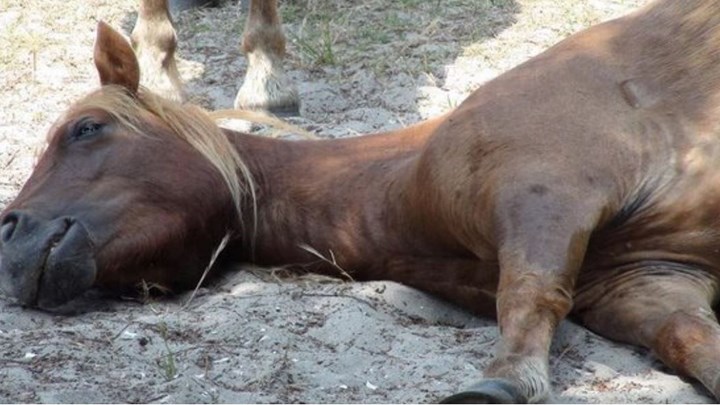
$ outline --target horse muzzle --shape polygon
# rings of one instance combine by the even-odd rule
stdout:
[[[47,221],[34,217],[25,211],[10,211],[0,221],[0,287],[8,295],[23,305],[44,308],[52,308],[68,302],[91,287],[95,280],[97,271],[94,254],[94,245],[84,225],[70,217],[63,217]]]

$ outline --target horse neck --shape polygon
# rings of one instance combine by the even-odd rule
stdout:
[[[277,264],[307,260],[307,252],[299,249],[297,245],[307,245],[326,253],[330,248],[338,260],[350,266],[358,266],[359,257],[371,257],[367,251],[386,247],[394,226],[406,226],[386,223],[388,210],[402,210],[391,204],[399,204],[399,199],[394,197],[401,193],[414,160],[420,153],[427,140],[447,116],[441,116],[404,129],[360,137],[314,141],[288,141],[227,132],[230,138],[247,164],[256,184],[258,217],[255,248],[257,262]],[[394,223],[398,221],[398,215],[392,215]]]

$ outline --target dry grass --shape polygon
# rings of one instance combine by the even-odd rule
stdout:
[[[367,0],[360,2],[317,0],[307,0],[285,5],[282,11],[293,53],[297,56],[296,63],[305,68],[326,65],[339,65],[346,66],[360,63],[371,68],[378,74],[389,75],[399,72],[417,73],[436,68],[455,52],[446,45],[459,45],[495,34],[511,23],[517,7],[513,0],[447,0],[442,2],[407,0],[401,1]],[[388,53],[394,56],[387,58]]]
[[[602,0],[586,1],[564,0],[462,0],[428,1],[406,0],[401,1],[369,0],[358,2],[322,0],[306,0],[287,3],[281,9],[297,65],[305,68],[326,65],[351,65],[357,63],[368,65],[377,73],[390,76],[399,72],[431,74],[458,56],[478,57],[491,66],[507,68],[544,49],[563,38],[583,28],[622,14],[634,7],[647,3],[647,0]],[[389,54],[394,56],[390,58],[382,57]]]

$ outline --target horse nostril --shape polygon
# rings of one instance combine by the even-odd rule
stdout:
[[[7,243],[11,240],[18,223],[18,219],[16,215],[11,213],[4,217],[0,226],[0,239],[3,243]]]

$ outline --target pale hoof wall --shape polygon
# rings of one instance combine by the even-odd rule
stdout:
[[[466,390],[445,398],[440,401],[441,404],[500,404],[527,403],[527,399],[522,395],[517,387],[512,383],[503,379],[486,379],[470,387]]]

